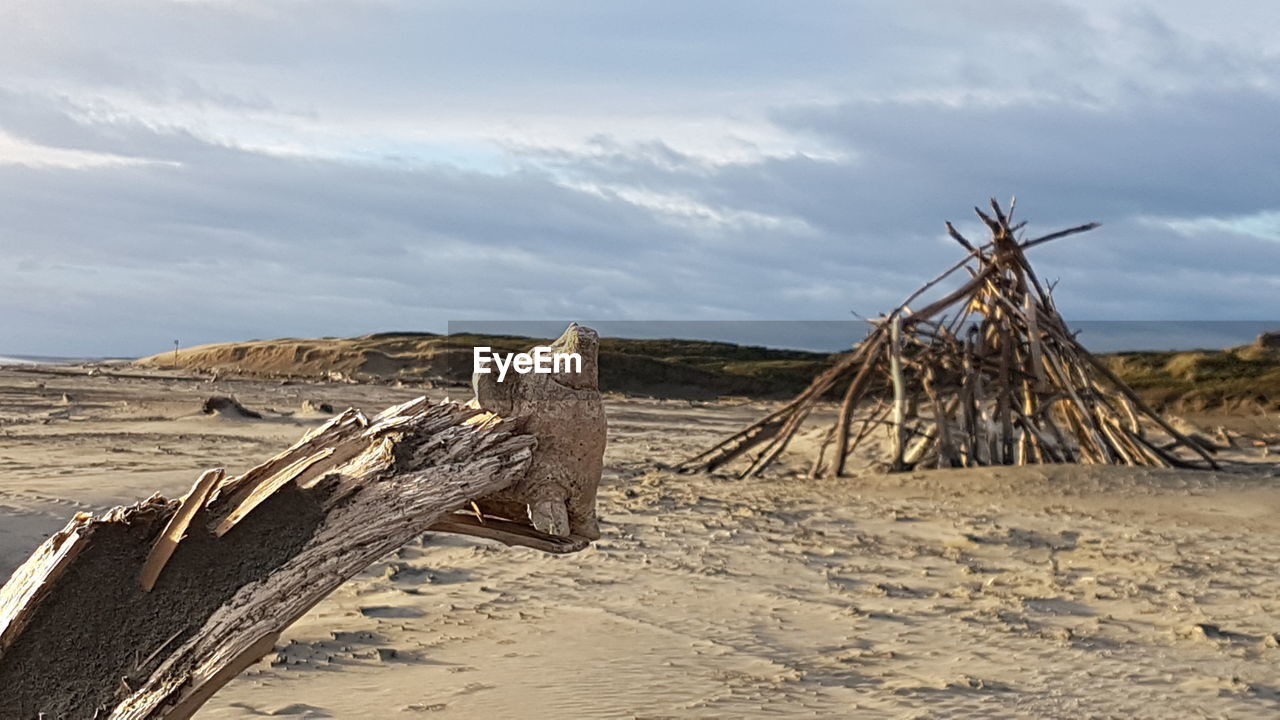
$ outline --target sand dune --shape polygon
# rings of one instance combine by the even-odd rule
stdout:
[[[137,360],[138,367],[263,378],[294,378],[351,381],[469,384],[472,372],[475,346],[489,346],[502,352],[525,351],[536,340],[512,336],[438,335],[427,333],[379,333],[352,338],[284,339],[210,344],[163,353]],[[603,338],[600,349],[600,383],[603,390],[666,397],[714,398],[720,395],[791,395],[806,386],[812,374],[828,364],[829,358],[823,353],[741,346],[711,341]]]
[[[299,621],[273,653],[222,691],[198,717],[470,718],[849,717],[1276,717],[1280,703],[1274,668],[1280,657],[1280,581],[1270,569],[1280,560],[1280,488],[1270,464],[1233,474],[1076,467],[1029,467],[862,476],[840,481],[806,481],[798,456],[764,478],[743,482],[726,475],[675,475],[657,469],[754,418],[767,404],[611,399],[611,443],[600,501],[603,537],[591,550],[563,558],[448,536],[429,536],[379,563]],[[321,412],[299,412],[305,402],[374,409],[421,394],[421,389],[330,383],[280,385],[268,382],[38,374],[3,369],[0,382],[0,562],[7,571],[72,513],[164,492],[182,492],[205,466],[244,469],[323,420]],[[229,422],[197,412],[209,395],[233,396],[265,419]]]
[[[136,361],[141,367],[264,378],[292,378],[396,382],[468,383],[471,375],[473,345],[487,345],[506,351],[527,349],[532,340],[508,336],[438,335],[427,333],[379,333],[352,338],[284,339],[211,344],[162,353]],[[704,341],[604,338],[601,342],[601,387],[606,391],[661,397],[708,399],[730,395],[790,397],[806,387],[815,374],[832,362],[832,357],[821,353],[763,348]],[[1254,416],[1280,411],[1280,348],[1272,335],[1263,333],[1253,344],[1216,350],[1144,352],[1120,352],[1101,356],[1115,372],[1154,406],[1179,413]]]

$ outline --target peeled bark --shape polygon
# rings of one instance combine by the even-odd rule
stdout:
[[[346,580],[426,530],[461,532],[563,553],[585,548],[585,538],[548,536],[534,530],[523,517],[487,522],[458,511],[519,482],[526,474],[537,441],[521,418],[505,420],[451,402],[432,406],[420,398],[370,418],[349,409],[281,454],[237,478],[206,473],[186,497],[173,501],[158,496],[96,516],[80,514],[39,548],[0,591],[0,718],[188,718],[235,675],[271,651],[281,632]]]

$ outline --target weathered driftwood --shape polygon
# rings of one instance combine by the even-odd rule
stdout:
[[[219,688],[272,649],[281,632],[343,582],[424,531],[458,532],[561,553],[585,548],[587,537],[543,534],[528,524],[526,510],[511,518],[478,517],[470,512],[477,502],[525,482],[538,443],[528,415],[508,419],[455,403],[430,404],[422,398],[389,409],[371,419],[352,409],[340,414],[281,454],[238,477],[224,478],[221,471],[207,472],[181,500],[156,497],[97,516],[81,514],[41,546],[0,591],[0,718],[188,718]],[[572,484],[574,491],[590,492],[593,520],[596,477]],[[585,508],[583,499],[567,494],[562,501]]]
[[[598,384],[598,336],[593,329],[573,323],[549,346],[552,357],[577,354],[581,364],[551,362],[552,373],[509,374],[501,383],[493,373],[474,375],[475,405],[500,416],[527,416],[529,429],[539,438],[529,470],[523,479],[510,488],[480,502],[482,511],[493,510],[496,514],[511,517],[526,511],[535,528],[554,536],[574,535],[593,540],[599,537],[595,511],[596,491],[603,467],[607,425]]]
[[[976,246],[947,222],[946,232],[968,252],[963,259],[916,291],[886,317],[873,322],[872,332],[784,407],[678,466],[684,471],[712,470],[758,448],[759,452],[741,475],[754,475],[778,457],[816,405],[845,382],[839,414],[812,463],[812,473],[843,475],[851,454],[873,426],[888,427],[892,446],[889,469],[1068,462],[1216,468],[1204,447],[1181,434],[1145,403],[1104,364],[1078,343],[1057,311],[1049,289],[1042,285],[1026,258],[1026,249],[1098,227],[1093,222],[1022,242],[1017,236],[1026,223],[1015,223],[993,198],[990,213],[974,208],[991,233],[991,242]],[[940,298],[916,309],[911,304],[963,269],[969,277]],[[1171,441],[1159,444],[1146,434],[1149,426],[1167,433]],[[828,460],[825,452],[834,443],[834,455]],[[856,432],[853,420],[863,418]]]

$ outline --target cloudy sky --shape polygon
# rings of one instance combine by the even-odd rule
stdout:
[[[349,335],[388,329],[441,330],[457,319],[838,319],[884,311],[958,255],[941,226],[949,218],[976,232],[969,207],[991,195],[1015,195],[1032,232],[1097,219],[1104,228],[1036,251],[1042,274],[1059,279],[1058,304],[1074,319],[1280,319],[1280,3],[973,0],[969,2],[565,0],[560,2],[431,0],[5,0],[0,18],[0,352],[140,355],[183,344],[255,337]]]

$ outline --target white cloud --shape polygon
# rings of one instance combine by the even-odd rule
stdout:
[[[1225,217],[1161,218],[1142,218],[1143,222],[1149,225],[1166,227],[1183,235],[1194,236],[1214,235],[1224,233],[1240,234],[1280,242],[1280,209],[1244,215]]]
[[[1046,275],[1061,278],[1060,302],[1078,317],[1251,317],[1280,303],[1275,116],[1280,115],[1280,4],[978,1],[926,5],[910,3],[570,2],[554,3],[364,0],[229,2],[20,2],[0,5],[0,24],[13,29],[0,48],[0,266],[0,350],[16,353],[142,353],[169,342],[340,333],[393,328],[442,329],[449,318],[561,316],[635,318],[843,318],[885,310],[956,255],[940,228],[987,194],[1018,194],[1035,231],[1096,218],[1105,228],[1037,251]],[[214,282],[235,292],[196,292]]]
[[[155,161],[106,153],[51,147],[12,136],[0,129],[0,164],[24,166],[30,168],[82,169],[114,165],[133,165],[146,164],[160,161]]]

